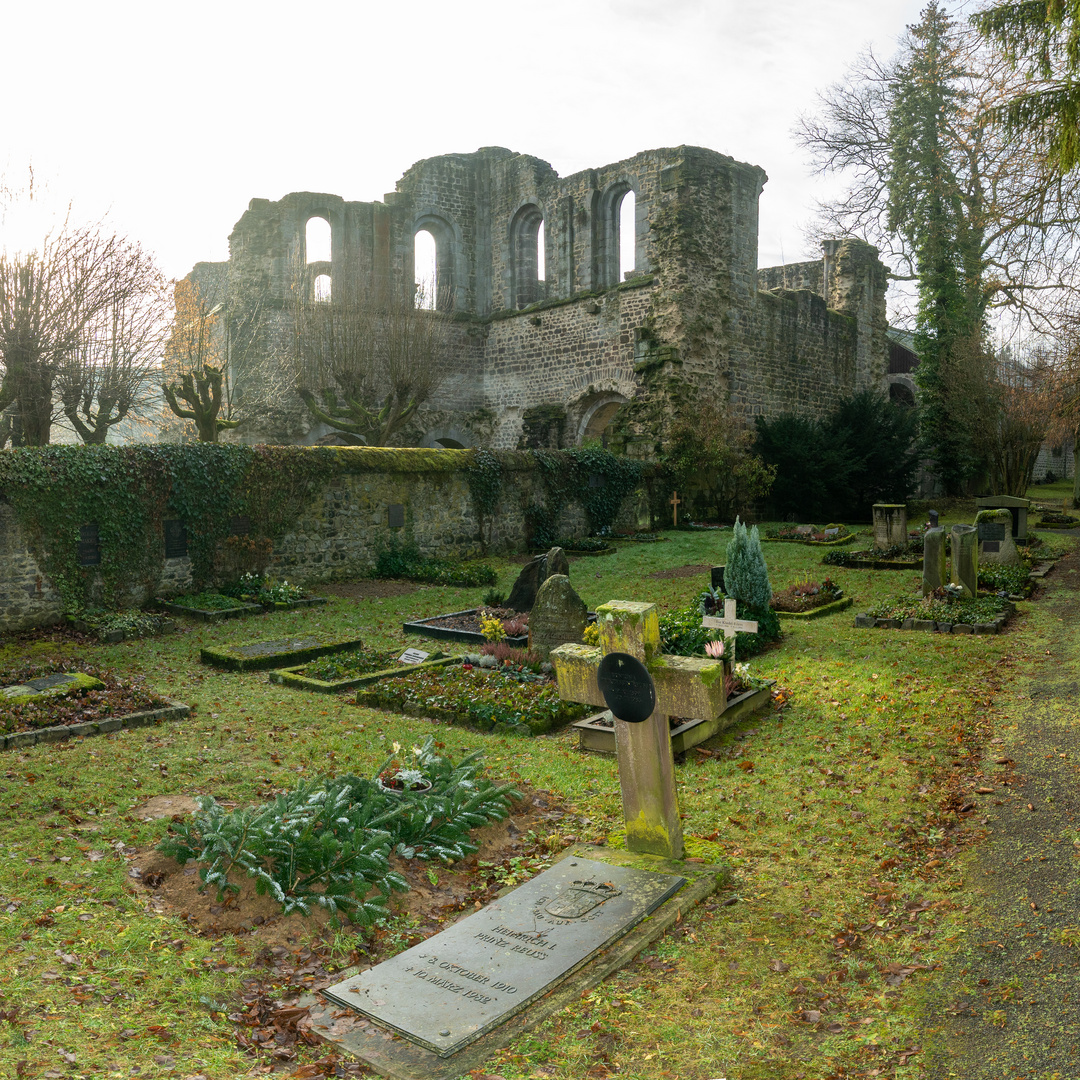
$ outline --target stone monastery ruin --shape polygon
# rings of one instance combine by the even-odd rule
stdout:
[[[289,293],[296,266],[305,267],[307,289],[320,277],[331,287],[349,273],[367,275],[369,288],[413,290],[415,234],[427,230],[435,240],[439,306],[453,316],[449,377],[403,441],[424,446],[566,447],[603,435],[623,441],[631,453],[648,455],[668,416],[697,392],[730,394],[730,401],[746,418],[789,412],[819,416],[841,396],[866,388],[886,389],[888,354],[885,296],[887,271],[873,247],[852,239],[826,241],[821,261],[758,270],[758,200],[767,177],[763,170],[707,149],[684,146],[643,152],[622,162],[560,178],[547,162],[496,146],[415,163],[382,202],[348,202],[338,196],[301,192],[273,201],[254,199],[231,233],[228,264],[199,264],[193,274],[225,273],[231,294],[268,293],[280,334],[288,332]],[[620,281],[619,218],[622,200],[631,191],[635,201],[634,269]],[[330,261],[309,261],[305,247],[308,222],[317,217],[330,224]],[[304,420],[289,441],[314,442],[328,430]],[[543,279],[538,275],[538,238],[541,228],[546,258]]]

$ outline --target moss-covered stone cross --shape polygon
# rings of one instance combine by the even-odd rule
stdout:
[[[669,725],[669,716],[713,719],[725,710],[726,698],[723,662],[699,658],[661,655],[658,615],[655,604],[613,601],[597,607],[597,621],[602,647],[564,644],[551,652],[561,698],[606,707],[596,674],[602,657],[613,652],[628,653],[644,663],[655,685],[657,704],[653,713],[644,723],[630,724],[616,718],[614,725],[628,849],[678,859],[683,856],[683,840],[675,784]]]

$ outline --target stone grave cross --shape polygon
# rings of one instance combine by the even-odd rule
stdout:
[[[655,687],[656,707],[643,723],[627,723],[619,718],[614,719],[619,775],[629,850],[679,859],[683,856],[683,839],[675,786],[669,716],[714,718],[724,711],[726,700],[723,662],[691,657],[661,656],[658,614],[655,604],[614,600],[596,609],[601,648],[568,643],[550,652],[562,698],[605,707],[606,703],[597,683],[597,672],[603,657],[613,653],[627,653],[646,665]]]
[[[736,617],[737,603],[734,599],[729,598],[725,600],[723,618],[708,616],[702,618],[702,627],[722,629],[725,637],[725,647],[723,659],[730,663],[734,663],[735,657],[735,644],[737,631],[756,633],[758,629],[758,622],[748,620],[740,620]]]

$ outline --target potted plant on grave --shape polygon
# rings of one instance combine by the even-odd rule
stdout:
[[[376,775],[376,784],[380,789],[389,793],[400,794],[405,793],[422,794],[432,789],[432,782],[427,773],[426,767],[434,756],[431,752],[431,739],[422,747],[412,746],[409,755],[402,755],[402,745],[396,741],[392,743],[392,753],[380,767]]]

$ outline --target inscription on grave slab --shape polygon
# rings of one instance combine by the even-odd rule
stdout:
[[[686,883],[683,877],[636,870],[580,858],[568,858],[457,924],[381,964],[321,992],[333,1001],[365,1014],[442,1057],[448,1057],[509,1018],[586,962],[595,952],[627,932]]]
[[[995,541],[1000,542],[1005,540],[1006,532],[1005,525],[1000,523],[992,522],[980,522],[977,527],[978,529],[978,539],[980,543],[988,541],[994,542]]]
[[[410,664],[419,664],[426,660],[430,654],[417,648],[409,648],[398,658],[401,663]]]

